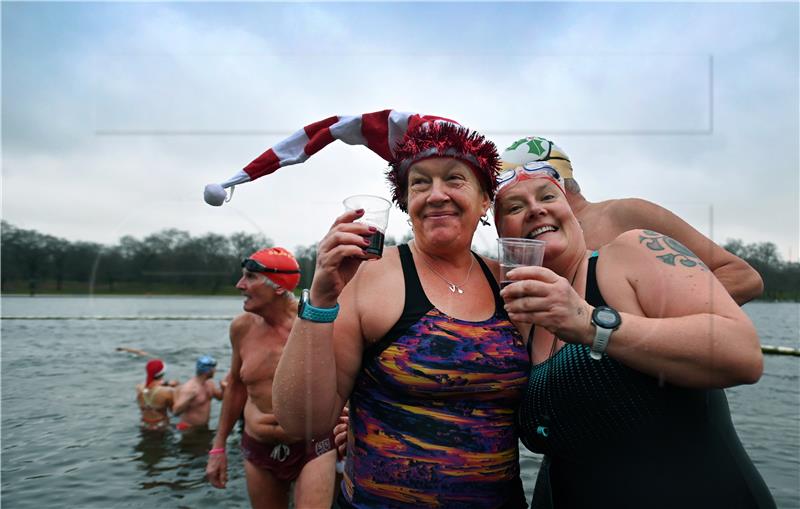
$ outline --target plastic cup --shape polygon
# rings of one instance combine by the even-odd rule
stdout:
[[[546,245],[546,241],[520,238],[510,238],[502,237],[498,239],[498,259],[500,266],[500,283],[501,289],[512,282],[506,278],[507,272],[517,267],[528,266],[538,266],[542,265]]]
[[[376,228],[377,230],[370,238],[371,244],[363,250],[371,257],[380,258],[383,252],[385,233],[387,227],[389,214],[391,203],[387,200],[381,197],[372,195],[354,195],[347,198],[343,201],[344,206],[347,211],[364,209],[364,214],[356,222],[363,223]]]

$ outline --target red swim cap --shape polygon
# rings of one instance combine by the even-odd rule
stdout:
[[[148,385],[154,381],[157,378],[164,375],[166,370],[166,365],[162,360],[158,359],[152,359],[146,363],[146,368],[147,376],[146,381],[146,385]]]
[[[262,273],[276,284],[289,291],[293,291],[300,282],[299,264],[291,252],[281,247],[273,247],[257,251],[250,256],[250,258],[260,263],[268,269],[275,269],[285,271],[299,271],[295,273],[278,273],[266,271]]]

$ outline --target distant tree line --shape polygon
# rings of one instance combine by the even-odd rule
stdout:
[[[730,240],[723,246],[726,250],[748,262],[762,277],[765,289],[761,300],[787,300],[800,301],[800,262],[787,262],[782,259],[775,244],[770,242],[745,244],[740,240]]]
[[[116,245],[108,246],[91,242],[73,241],[17,227],[3,220],[0,244],[2,293],[12,293],[187,294],[237,294],[234,285],[240,275],[240,263],[243,258],[260,248],[273,246],[273,241],[262,235],[239,232],[226,236],[210,233],[195,238],[183,230],[166,229],[139,239],[129,236],[122,237]],[[761,275],[765,284],[764,300],[800,300],[800,263],[783,261],[773,243],[744,244],[741,240],[729,240],[723,248],[748,261]],[[299,262],[302,274],[299,288],[309,287],[315,266],[317,245],[295,247],[293,251]],[[393,245],[397,241],[387,236],[386,245]]]
[[[204,294],[237,293],[233,287],[240,274],[240,260],[259,248],[272,246],[272,241],[261,235],[238,232],[227,236],[210,233],[195,238],[187,232],[175,229],[166,229],[139,239],[129,236],[122,237],[116,245],[107,246],[91,242],[72,242],[62,238],[16,227],[3,220],[0,248],[2,259],[2,293],[167,293]]]

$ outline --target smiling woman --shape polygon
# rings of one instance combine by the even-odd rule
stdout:
[[[532,339],[532,370],[518,417],[522,441],[530,450],[546,454],[531,503],[536,508],[629,507],[710,507],[775,508],[770,492],[739,441],[730,418],[724,387],[757,382],[763,369],[758,337],[751,322],[705,265],[690,251],[669,237],[648,230],[631,230],[597,251],[588,251],[579,224],[569,207],[558,171],[543,162],[537,167],[520,167],[510,170],[516,175],[504,177],[497,194],[495,213],[500,236],[536,238],[547,241],[543,267],[519,267],[506,275],[513,282],[502,291],[510,319]]]
[[[497,149],[480,135],[442,117],[411,115],[388,110],[356,117],[336,117],[308,126],[264,154],[240,175],[225,183],[259,177],[285,164],[300,162],[336,138],[355,144],[365,143],[390,162],[389,178],[395,203],[411,217],[414,241],[385,251],[381,259],[369,261],[365,249],[376,230],[356,221],[365,211],[352,209],[339,216],[319,244],[316,271],[304,304],[318,313],[299,313],[279,363],[273,386],[276,417],[288,433],[312,438],[327,436],[348,401],[350,423],[344,476],[338,503],[341,507],[401,507],[416,506],[525,507],[519,468],[518,442],[512,416],[525,382],[529,363],[524,341],[506,315],[493,274],[497,264],[469,251],[474,233],[496,190]]]
[[[504,237],[520,237],[545,241],[547,246],[544,259],[546,264],[553,263],[573,243],[583,236],[580,226],[565,197],[563,177],[547,163],[536,162],[502,172],[498,177],[498,197],[495,202],[494,215],[498,232]]]
[[[422,160],[411,167],[408,174],[409,181],[407,203],[408,212],[410,216],[417,250],[421,244],[430,244],[427,248],[433,253],[441,251],[449,254],[451,248],[447,245],[453,242],[470,245],[480,217],[484,215],[489,206],[488,194],[484,191],[473,170],[467,164],[455,159],[438,158]]]

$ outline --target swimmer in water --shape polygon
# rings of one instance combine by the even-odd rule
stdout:
[[[223,400],[223,387],[214,383],[213,378],[215,374],[217,362],[212,356],[204,355],[196,360],[196,375],[177,389],[173,409],[173,414],[182,416],[176,427],[179,431],[186,431],[199,427],[207,427],[209,419],[212,399]]]
[[[168,428],[170,422],[168,412],[172,410],[174,402],[174,389],[164,384],[164,376],[166,372],[166,364],[160,359],[152,359],[146,363],[146,380],[144,384],[139,384],[135,387],[137,392],[136,399],[141,411],[141,423],[143,428],[147,430],[163,430]]]

